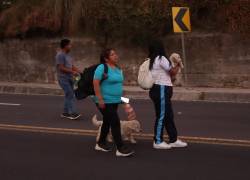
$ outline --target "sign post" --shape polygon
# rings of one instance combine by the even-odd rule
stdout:
[[[186,60],[185,43],[184,33],[189,32],[191,32],[190,15],[189,8],[187,7],[172,7],[173,26],[174,32],[177,33],[181,33],[182,49],[183,62],[186,67],[187,67]],[[185,67],[184,69],[184,81],[186,84],[187,80],[187,72]]]
[[[184,83],[187,83],[187,75],[186,68],[187,66],[186,61],[186,57],[185,46],[184,33],[181,33],[182,48],[182,50],[183,62],[185,66],[184,71]]]

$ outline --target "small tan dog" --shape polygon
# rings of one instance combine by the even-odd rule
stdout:
[[[176,76],[172,78],[173,81],[175,85],[182,85],[182,77],[181,70],[182,68],[183,70],[184,66],[182,62],[182,60],[179,54],[175,53],[172,53],[169,59],[170,59],[171,62],[173,67],[174,67],[179,63],[180,63],[181,69],[179,69],[179,70]]]
[[[139,122],[140,121],[133,119],[135,120],[124,121],[120,121],[121,125],[121,134],[123,138],[123,140],[127,140],[131,142],[132,144],[136,144],[137,142],[134,137],[133,134],[134,133],[140,133],[142,131],[141,126]],[[97,120],[97,116],[95,114],[92,119],[92,122],[94,126],[98,127],[98,133],[96,139],[97,142],[100,136],[101,127],[103,122]],[[112,142],[112,138],[111,133],[110,131],[109,134],[107,138],[108,142]]]

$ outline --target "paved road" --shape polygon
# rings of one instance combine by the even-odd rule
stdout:
[[[250,176],[249,172],[250,168],[250,146],[231,146],[193,143],[189,143],[189,147],[185,149],[159,150],[153,150],[151,140],[144,140],[140,139],[137,145],[132,145],[136,152],[135,156],[130,158],[119,158],[115,157],[114,152],[107,153],[102,153],[94,151],[95,137],[82,135],[73,135],[74,133],[65,134],[49,133],[45,131],[37,132],[32,132],[0,128],[0,177],[4,180],[51,180],[57,179],[64,180],[103,179],[136,180],[140,179],[151,180],[159,178],[163,179],[218,180],[225,179],[229,180],[234,179],[249,180]],[[249,104],[218,103],[198,102],[174,102],[176,117],[176,122],[181,136],[211,137],[233,139],[250,140],[250,125]],[[59,118],[61,110],[63,97],[57,96],[36,96],[14,95],[0,95],[0,124],[11,125],[25,125],[37,127],[45,127],[81,129],[94,129],[90,121],[93,114],[98,113],[93,103],[89,100],[78,102],[78,106],[83,116],[79,121],[71,121]],[[132,103],[143,126],[144,133],[152,133],[152,128],[154,116],[153,108],[151,102],[147,100],[132,100]],[[124,116],[121,109],[121,116]]]
[[[179,180],[183,179],[188,180],[233,180],[237,179],[244,180],[249,180],[250,176],[249,172],[250,168],[250,149],[246,147],[242,147],[200,144],[190,144],[188,148],[184,149],[160,150],[153,150],[151,141],[141,141],[138,145],[134,146],[136,153],[134,157],[128,158],[118,158],[114,156],[114,152],[107,153],[97,152],[93,150],[95,137],[51,134],[10,131],[0,130],[0,176],[2,180],[53,180],[57,179],[64,180],[89,180],[96,179],[137,180],[139,179],[152,180],[160,178],[163,179]]]
[[[199,102],[174,102],[175,116],[177,126],[179,131],[179,135],[184,136],[207,137],[220,138],[235,139],[250,140],[250,104],[232,103],[221,103]],[[38,96],[16,95],[0,95],[0,103],[11,103],[22,104],[19,106],[12,106],[0,105],[0,124],[10,124],[27,125],[47,127],[83,129],[95,129],[92,125],[90,120],[94,113],[98,113],[95,106],[91,100],[85,100],[78,103],[78,107],[83,116],[79,121],[73,121],[61,119],[59,115],[60,115],[63,103],[63,97],[59,96]],[[132,100],[132,104],[136,110],[138,118],[142,124],[144,133],[153,133],[154,112],[152,104],[149,100]],[[121,117],[125,117],[121,108]]]

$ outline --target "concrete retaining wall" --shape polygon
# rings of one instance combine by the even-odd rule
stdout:
[[[193,33],[185,35],[187,58],[186,70],[187,74],[187,82],[184,86],[217,87],[237,87],[250,88],[250,42],[244,37],[238,35],[220,34],[198,34]],[[56,83],[55,66],[54,58],[58,45],[59,39],[39,39],[21,40],[13,39],[0,42],[0,81],[19,82],[52,83]],[[136,85],[137,73],[139,65],[147,55],[146,49],[138,48],[126,47],[119,45],[113,45],[117,50],[120,57],[120,64],[124,71],[126,79],[126,84],[132,85]],[[74,47],[72,54],[75,59],[75,64],[82,69],[99,61],[99,54],[101,49],[93,39],[85,38],[78,39],[73,38]],[[174,52],[181,53],[181,43],[180,34],[168,36],[164,39],[168,54]]]

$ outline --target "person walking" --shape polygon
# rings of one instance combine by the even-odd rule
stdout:
[[[122,71],[117,65],[118,61],[118,57],[114,49],[106,49],[101,53],[100,60],[100,64],[95,71],[93,83],[95,93],[94,100],[97,106],[103,117],[103,122],[99,139],[94,150],[108,152],[112,149],[106,144],[106,139],[111,127],[111,131],[116,147],[116,156],[120,156],[125,157],[130,156],[135,153],[123,143],[121,135],[120,119],[117,112],[119,104],[121,104],[121,99],[123,92],[123,81],[124,79]],[[108,66],[108,72],[104,81],[103,79],[104,75],[104,66]]]
[[[73,60],[69,53],[72,47],[71,42],[69,39],[62,39],[60,45],[61,49],[57,52],[56,57],[56,65],[58,81],[61,88],[63,89],[65,97],[64,98],[64,109],[62,114],[61,115],[62,118],[65,118],[73,120],[78,119],[81,115],[76,111],[75,102],[74,88],[73,77],[78,75],[80,72],[73,64]]]
[[[167,58],[164,47],[163,43],[160,41],[155,41],[150,44],[149,49],[149,53],[148,58],[150,59],[150,63],[149,68],[152,74],[152,76],[155,81],[154,86],[149,90],[149,95],[154,105],[156,117],[154,129],[154,137],[153,148],[158,149],[169,149],[173,147],[186,147],[187,143],[182,141],[178,138],[177,131],[174,120],[174,116],[172,104],[171,100],[173,93],[173,85],[171,80],[171,76],[175,76],[180,68],[180,64],[173,68],[170,61]],[[164,141],[163,136],[164,126],[166,130],[169,137],[169,142],[167,143]]]

